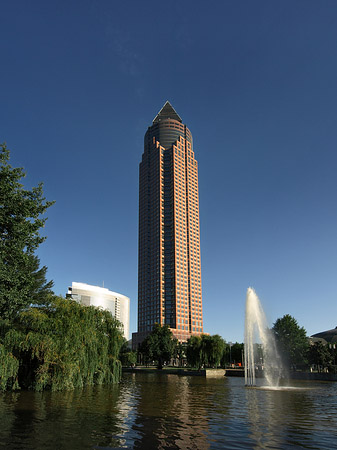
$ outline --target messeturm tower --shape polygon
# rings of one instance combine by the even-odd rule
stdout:
[[[152,331],[154,323],[168,324],[175,337],[184,342],[193,334],[199,335],[203,332],[201,276],[199,218],[198,179],[198,164],[194,157],[192,136],[189,130],[169,102],[166,102],[145,134],[144,151],[140,165],[139,186],[139,261],[138,284],[138,333],[133,334],[133,343],[135,347]]]

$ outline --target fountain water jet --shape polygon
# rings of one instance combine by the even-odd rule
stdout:
[[[245,353],[245,382],[246,386],[253,386],[256,384],[255,379],[255,371],[256,365],[254,348],[257,341],[260,340],[263,353],[263,368],[264,376],[269,387],[277,387],[283,371],[281,360],[278,354],[274,337],[267,325],[266,317],[258,297],[253,288],[248,288],[247,292],[246,301],[245,330],[245,341],[244,345]]]

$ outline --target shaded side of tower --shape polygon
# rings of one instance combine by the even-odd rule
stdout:
[[[133,334],[133,345],[135,349],[152,330],[155,323],[167,324],[178,341],[185,341],[192,335],[203,334],[200,244],[198,179],[198,164],[194,156],[192,136],[189,130],[169,102],[166,102],[145,134],[144,151],[140,165],[139,180],[139,254],[138,277],[138,332]]]

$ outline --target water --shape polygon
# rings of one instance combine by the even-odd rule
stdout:
[[[148,450],[155,449],[282,449],[299,448],[327,450],[337,449],[337,383],[310,382],[295,382],[296,389],[272,390],[245,387],[243,378],[206,379],[202,377],[179,377],[175,375],[155,374],[125,374],[120,385],[86,389],[82,391],[56,393],[46,392],[42,393],[24,392],[0,394],[0,449],[12,450],[49,449],[61,449],[70,450],[127,448]]]
[[[245,384],[252,387],[256,384],[255,375],[255,369],[257,365],[256,343],[261,341],[261,347],[263,351],[263,371],[264,377],[268,386],[278,386],[283,372],[282,364],[276,346],[274,337],[267,325],[267,321],[262,306],[258,297],[253,289],[249,288],[247,291],[246,302],[245,325]]]

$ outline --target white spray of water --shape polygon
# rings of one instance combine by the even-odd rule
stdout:
[[[253,386],[256,384],[255,379],[256,357],[254,353],[254,348],[256,351],[256,343],[260,341],[263,353],[263,372],[268,386],[278,386],[280,377],[282,376],[282,366],[280,358],[277,351],[274,337],[267,325],[266,317],[258,297],[253,288],[248,288],[247,292],[246,301],[245,330],[245,384],[248,386]]]

